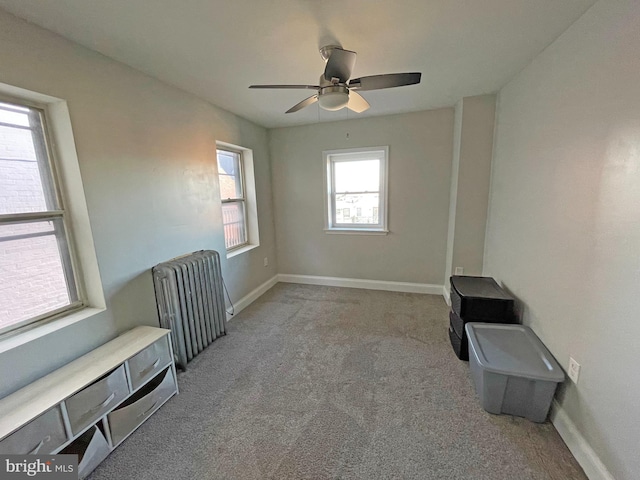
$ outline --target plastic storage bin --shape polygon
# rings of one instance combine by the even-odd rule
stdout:
[[[460,317],[468,321],[484,321],[504,323],[513,323],[513,315],[514,299],[509,295],[490,277],[452,276],[450,280],[451,286],[451,300],[452,310]]]
[[[543,344],[530,328],[520,325],[485,323],[467,323],[465,329],[468,337],[470,366],[477,393],[483,408],[490,413],[499,414],[501,413],[525,417],[534,422],[545,422],[557,385],[565,380],[564,372]]]
[[[464,330],[464,322],[452,309],[449,313],[450,324],[449,325],[449,338],[455,354],[459,359],[467,361],[468,359],[468,343],[467,336]]]
[[[510,296],[490,277],[452,276],[450,280],[451,286],[451,304],[449,332],[449,336],[454,352],[459,359],[467,361],[469,359],[466,333],[463,326],[469,322],[516,323],[516,318],[513,311],[514,299]]]

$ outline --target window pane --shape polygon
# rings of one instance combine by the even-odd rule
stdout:
[[[68,258],[63,258],[60,252],[60,240],[65,238],[61,220],[52,220],[16,224],[0,225],[0,330],[9,326],[65,306],[77,301],[71,272],[66,273],[65,265],[69,265]]]
[[[51,183],[49,161],[47,154],[39,110],[4,103],[0,103],[0,214],[45,211],[57,208],[57,203],[52,189],[48,188]]]
[[[28,114],[30,109],[27,107],[0,102],[0,123],[29,127],[29,118]]]
[[[240,162],[240,153],[218,150],[217,153],[218,168],[220,184],[221,199],[239,198],[243,198]]]
[[[378,192],[380,181],[380,160],[363,160],[361,161],[354,161],[334,162],[335,192]]]
[[[245,223],[244,206],[244,202],[233,202],[231,203],[224,203],[222,206],[222,210],[225,239],[226,248],[228,249],[247,243]]]
[[[375,225],[379,224],[378,212],[379,206],[379,193],[371,193],[369,194],[336,194],[335,201],[336,217],[335,224],[364,224]]]

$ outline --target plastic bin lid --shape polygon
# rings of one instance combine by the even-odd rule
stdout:
[[[468,337],[470,354],[474,356],[481,367],[488,371],[501,374],[524,377],[536,380],[563,382],[565,378],[564,373],[556,361],[540,340],[530,328],[521,325],[469,322],[465,327]]]
[[[499,300],[508,300],[513,301],[513,298],[506,293],[495,281],[492,277],[459,276],[452,276],[450,279],[451,284],[459,294],[466,297],[481,298],[487,298]]]

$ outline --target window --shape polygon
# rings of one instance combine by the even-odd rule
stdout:
[[[217,142],[217,161],[222,209],[222,218],[227,256],[231,257],[248,250],[259,246],[259,240],[253,157],[252,150],[235,145]]]
[[[52,154],[48,140],[47,125],[44,110],[30,105],[0,101],[0,334],[78,307],[82,305],[73,265],[68,230],[69,221],[58,182]]]
[[[367,148],[327,151],[323,152],[324,159],[326,166],[326,229],[328,233],[361,233],[382,234],[387,233],[387,193],[388,147]]]
[[[242,162],[242,153],[233,151],[218,149],[217,154],[218,169],[222,207],[223,223],[225,239],[225,243],[227,250],[237,248],[247,243],[247,228],[245,206],[244,186]]]

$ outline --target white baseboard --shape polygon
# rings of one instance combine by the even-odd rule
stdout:
[[[384,281],[331,277],[285,274],[279,274],[274,276],[234,303],[234,315],[227,314],[227,321],[229,321],[258,298],[271,288],[278,282],[293,283],[367,289],[374,290],[381,290],[410,293],[417,293],[439,295],[443,294],[443,285]]]
[[[550,417],[553,424],[575,458],[583,469],[590,480],[615,480],[592,448],[576,427],[560,404],[554,398],[552,406]]]
[[[253,290],[236,302],[234,304],[234,315],[232,316],[227,311],[227,321],[230,321],[233,317],[239,313],[267,291],[275,285],[278,281],[278,275],[274,275],[274,276]]]
[[[340,287],[390,291],[398,292],[442,295],[443,289],[442,285],[401,282],[360,279],[304,275],[286,274],[279,274],[277,279],[281,282]]]
[[[444,285],[443,288],[443,294],[442,292],[445,301],[448,306],[451,306],[450,289],[451,288],[447,285]]]

